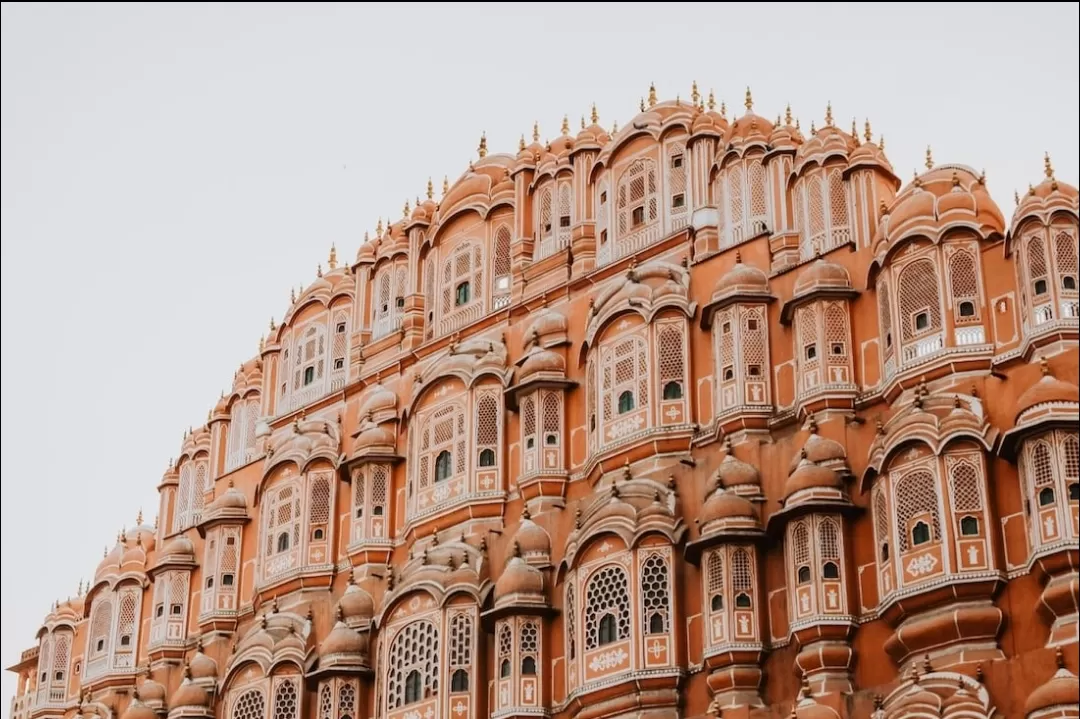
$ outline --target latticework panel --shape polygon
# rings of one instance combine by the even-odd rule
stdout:
[[[927,469],[915,469],[906,474],[895,484],[896,526],[900,552],[907,552],[911,546],[910,522],[920,516],[928,516],[930,520],[931,537],[933,541],[939,541],[941,537],[939,507],[935,475]]]
[[[274,694],[274,703],[272,719],[299,719],[300,713],[300,704],[298,688],[295,680],[286,679],[279,682]]]
[[[607,565],[593,574],[588,583],[586,590],[585,623],[585,633],[586,649],[594,649],[600,645],[600,623],[604,615],[611,614],[615,619],[618,640],[628,638],[630,634],[630,616],[629,582],[624,568],[613,565]]]
[[[653,616],[660,616],[662,623],[661,632],[666,633],[670,630],[670,603],[669,568],[666,558],[658,554],[652,554],[645,559],[640,568],[640,586],[643,629],[645,633],[650,633],[653,623]]]
[[[952,465],[950,470],[953,507],[956,512],[982,512],[983,504],[981,488],[981,476],[977,467],[968,460],[961,460],[948,463]]]
[[[910,263],[900,272],[897,282],[897,289],[903,339],[908,340],[922,334],[940,330],[942,326],[941,319],[939,281],[936,263],[931,258],[921,258]],[[920,327],[918,317],[924,313],[926,317],[925,326]]]
[[[394,709],[404,706],[406,702],[406,679],[412,671],[418,672],[424,697],[433,696],[439,689],[439,633],[434,623],[428,620],[418,620],[407,625],[398,632],[390,646],[386,668],[386,697],[389,708]]]
[[[265,719],[266,713],[266,699],[264,693],[258,689],[249,689],[240,695],[233,704],[231,715],[231,719]]]
[[[735,592],[745,593],[752,596],[754,585],[754,574],[753,565],[750,555],[745,549],[737,548],[732,552],[731,559],[732,587]]]
[[[817,547],[820,561],[838,562],[841,558],[840,530],[835,521],[827,517],[820,520],[818,527],[818,543]]]
[[[809,532],[804,520],[792,525],[790,537],[792,552],[793,565],[796,571],[801,567],[809,565],[811,553],[809,539]]]

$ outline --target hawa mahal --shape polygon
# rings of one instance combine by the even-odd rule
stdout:
[[[940,718],[1077,718],[1080,533],[1078,191],[1055,176],[1049,157],[1007,219],[988,193],[986,173],[933,160],[904,183],[869,126],[841,129],[828,111],[804,133],[789,111],[773,120],[757,115],[749,89],[738,114],[700,95],[695,85],[688,99],[659,102],[652,88],[632,122],[605,130],[596,113],[544,142],[536,126],[512,154],[489,154],[485,137],[464,173],[379,226],[348,263],[333,250],[310,284],[297,290],[201,425],[189,430],[159,481],[158,520],[122,530],[79,595],[53,605],[11,671],[19,675],[12,719],[393,719]]]

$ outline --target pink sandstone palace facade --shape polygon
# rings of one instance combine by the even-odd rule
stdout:
[[[985,173],[925,157],[926,169],[903,183],[868,127],[837,128],[830,110],[804,134],[789,112],[773,121],[755,114],[749,89],[744,110],[730,115],[695,88],[688,99],[658,102],[652,89],[631,123],[606,131],[593,116],[543,144],[536,128],[515,154],[488,154],[485,137],[465,173],[376,230],[347,264],[331,257],[270,328],[201,426],[189,430],[160,480],[158,520],[121,531],[80,596],[53,605],[18,663],[13,719],[369,719],[778,717],[944,717],[957,719],[1078,717],[1078,445],[1080,308],[1077,189],[1056,178],[1048,156],[1007,220],[988,193]]]

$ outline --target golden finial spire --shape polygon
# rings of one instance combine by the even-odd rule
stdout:
[[[430,175],[427,183],[426,192],[426,196],[428,200],[433,200],[433,196],[434,192],[433,187],[433,183]]]
[[[487,149],[486,132],[481,136],[478,148],[478,154],[481,159],[487,155]]]
[[[726,119],[726,102],[722,101],[721,100],[720,109],[720,114],[722,118]]]
[[[260,354],[264,351],[265,347],[265,336],[261,335],[259,341],[259,350]]]
[[[138,511],[136,521],[136,526],[142,526],[143,522],[143,513],[141,507]]]
[[[715,110],[716,106],[715,96],[714,95],[714,91],[710,88],[707,105],[710,111]]]
[[[825,119],[826,126],[833,126],[833,116],[832,111],[831,102],[830,100],[827,104]]]
[[[611,134],[613,135],[617,134],[618,130],[618,125],[617,121],[613,121],[612,132]]]
[[[525,150],[526,148],[526,143],[524,134],[522,132],[522,134],[519,141],[519,152]]]
[[[648,100],[649,107],[654,107],[657,103],[657,97],[655,85],[654,83],[650,83],[649,91]]]
[[[599,117],[595,101],[592,105],[590,119],[592,124],[598,124]]]
[[[744,104],[746,109],[748,113],[752,110],[753,106],[753,100],[750,88],[751,87],[747,86],[745,95],[745,99]]]
[[[444,177],[442,187],[442,193],[444,197],[449,191],[449,185],[448,178],[445,174]]]
[[[639,110],[642,112],[646,111],[645,110],[645,102],[644,97],[640,98],[639,106]]]
[[[332,243],[329,254],[328,261],[328,265],[331,270],[336,269],[337,265],[337,260],[336,243]]]
[[[864,138],[866,142],[872,142],[872,137],[871,126],[870,122],[867,117],[864,123]]]
[[[852,121],[851,130],[851,134],[853,138],[858,145],[860,139],[858,133],[856,120],[853,116]]]
[[[411,210],[410,203],[406,197],[403,208],[403,217],[407,219],[411,215]]]
[[[537,121],[534,121],[532,136],[533,142],[539,142],[540,135],[539,130],[539,126]]]
[[[1052,166],[1050,157],[1047,151],[1044,155],[1044,169],[1045,175],[1047,179],[1054,179],[1054,171]]]
[[[1018,206],[1020,202],[1020,198],[1019,194],[1015,189],[1014,192],[1014,204]]]
[[[926,150],[925,157],[925,166],[928,170],[934,168],[934,162],[932,156],[932,151],[930,146],[928,145]]]
[[[880,149],[880,150],[884,151],[885,147],[885,139],[883,134],[879,136],[879,140],[878,145]]]
[[[580,119],[580,129],[583,130],[586,128],[586,124],[585,117],[583,114]]]
[[[800,119],[799,118],[795,118],[795,128],[797,131],[801,131]]]
[[[321,263],[317,263],[317,277],[322,277],[323,275],[322,267]]]
[[[785,110],[784,123],[789,126],[792,125],[792,114],[791,107],[790,103],[788,103]]]
[[[272,316],[270,319],[269,327],[270,331],[275,331],[276,329],[276,324],[275,320]]]
[[[698,104],[700,100],[700,94],[698,88],[696,80],[692,82],[692,87],[691,98],[694,105]]]
[[[782,119],[780,114],[778,113],[776,117],[775,126],[778,127],[782,124],[781,123]]]
[[[815,123],[812,119],[811,123],[811,127],[810,129],[811,135],[816,135],[816,130]]]
[[[377,226],[375,231],[377,239],[383,235],[383,224],[381,216],[377,222]]]
[[[291,286],[290,291],[290,301],[291,303],[295,303],[296,299],[296,295],[295,288]]]
[[[562,135],[569,135],[570,127],[568,119],[568,115],[564,115],[560,129]]]

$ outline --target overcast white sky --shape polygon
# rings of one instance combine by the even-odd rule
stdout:
[[[151,520],[157,505],[155,486],[187,427],[201,422],[241,361],[252,356],[271,316],[281,319],[291,288],[310,281],[333,241],[348,259],[379,216],[399,218],[404,200],[424,193],[427,177],[455,179],[473,156],[482,129],[493,152],[513,151],[537,119],[544,138],[555,136],[564,113],[575,128],[595,100],[604,126],[629,121],[652,80],[662,99],[689,98],[692,80],[741,113],[745,86],[751,85],[758,113],[773,118],[789,101],[806,132],[812,119],[820,125],[829,99],[840,127],[869,116],[898,173],[906,182],[931,143],[935,160],[986,168],[991,193],[1009,217],[1013,192],[1041,179],[1043,151],[1050,151],[1059,179],[1078,181],[1078,4],[929,5],[749,4],[463,4],[100,6],[16,5],[2,5],[2,593],[2,663],[8,667],[29,646],[50,602],[74,593],[80,578],[90,578],[104,547],[143,507]],[[5,673],[1,706],[6,714],[15,680]]]

